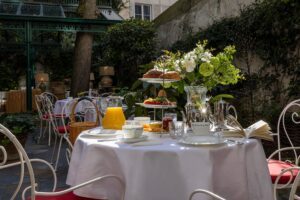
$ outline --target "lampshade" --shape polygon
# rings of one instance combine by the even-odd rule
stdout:
[[[37,73],[35,76],[36,83],[37,82],[49,82],[49,75],[46,73]]]
[[[90,81],[94,81],[95,80],[94,73],[92,71],[90,74]]]
[[[115,72],[114,71],[114,67],[112,66],[100,66],[99,69],[99,75],[102,76],[114,76]]]

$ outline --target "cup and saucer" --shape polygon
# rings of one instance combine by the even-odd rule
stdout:
[[[122,126],[122,136],[123,137],[119,138],[121,142],[128,143],[134,143],[144,141],[148,139],[148,136],[144,135],[142,135],[143,131],[143,126],[139,125],[126,125]]]

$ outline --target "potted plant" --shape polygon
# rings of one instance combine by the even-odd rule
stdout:
[[[16,137],[23,146],[25,146],[27,136],[30,132],[34,131],[35,126],[34,121],[34,117],[30,114],[23,113],[21,114],[5,114],[1,115],[0,119],[0,123],[2,124],[10,130]],[[18,154],[16,149],[10,141],[4,135],[0,135],[0,146],[4,146],[8,154],[8,160],[12,160],[18,158]],[[1,161],[1,156],[0,159]]]

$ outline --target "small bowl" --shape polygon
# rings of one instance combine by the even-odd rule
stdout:
[[[143,131],[143,126],[139,125],[125,125],[123,126],[122,127],[123,137],[126,138],[138,138],[142,135]]]

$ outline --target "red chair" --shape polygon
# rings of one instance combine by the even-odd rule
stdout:
[[[16,166],[20,166],[20,170],[21,169],[19,182],[14,193],[13,194],[10,199],[15,199],[19,192],[23,182],[25,169],[27,167],[29,176],[30,186],[26,187],[22,193],[22,199],[33,200],[90,200],[92,199],[77,196],[72,192],[75,190],[93,183],[97,181],[104,181],[108,179],[112,179],[119,183],[122,189],[120,190],[121,199],[124,199],[125,189],[125,184],[122,179],[117,176],[113,175],[108,175],[100,177],[95,178],[80,184],[67,189],[58,191],[56,190],[57,178],[54,169],[51,164],[44,160],[40,159],[30,159],[24,149],[20,143],[16,138],[7,128],[0,124],[0,134],[2,134],[10,140],[14,145],[18,151],[20,161],[12,163],[7,163],[7,154],[5,148],[2,146],[0,146],[0,153],[4,154],[4,158],[0,165],[0,170],[5,169]],[[53,175],[54,181],[53,187],[51,192],[41,192],[36,190],[37,184],[35,178],[34,171],[32,165],[35,162],[42,163],[49,167]],[[26,199],[26,193],[30,191],[30,196]],[[1,176],[0,179],[1,182]]]
[[[281,113],[277,125],[277,133],[272,133],[273,136],[277,137],[278,149],[269,156],[267,160],[270,174],[274,188],[275,189],[291,188],[296,178],[299,173],[299,167],[298,169],[299,162],[297,150],[300,150],[300,147],[296,147],[293,143],[287,131],[285,121],[287,117],[291,117],[292,121],[296,124],[300,124],[300,122],[295,119],[296,116],[297,118],[299,113],[295,112],[295,108],[300,107],[300,99],[293,101],[286,106]],[[284,135],[289,143],[289,147],[282,148],[281,140]],[[290,151],[292,154],[292,158],[288,158],[291,160],[284,160],[282,153]],[[275,158],[276,155],[278,159]]]

